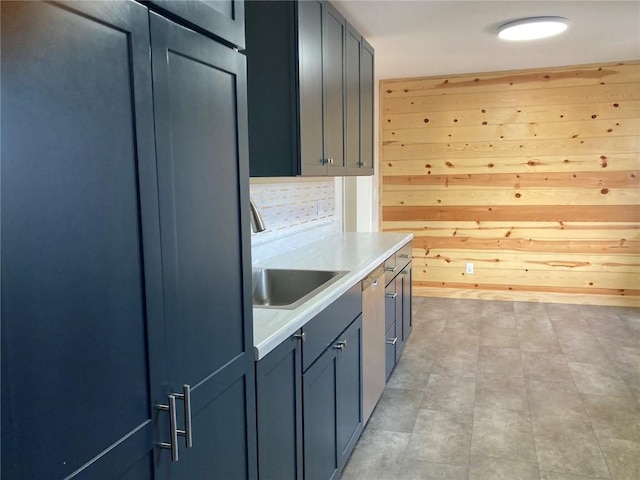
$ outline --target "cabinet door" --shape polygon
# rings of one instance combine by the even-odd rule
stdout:
[[[395,366],[396,360],[396,347],[398,338],[396,332],[396,324],[397,323],[393,322],[387,331],[385,335],[385,379],[388,380]]]
[[[337,348],[330,348],[309,368],[303,376],[304,468],[304,480],[325,480],[337,478],[338,472],[336,409],[337,388],[336,381],[337,359]]]
[[[403,345],[407,340],[411,334],[412,326],[412,263],[410,262],[403,270],[401,273],[402,279],[402,319],[403,329],[402,331]]]
[[[397,276],[385,287],[385,329],[388,330],[390,326],[400,318],[402,314],[402,307],[401,298],[402,290],[401,279]]]
[[[246,111],[246,69],[244,56],[208,38],[181,27],[152,13],[150,18],[158,175],[163,271],[164,308],[166,336],[167,392],[180,391],[183,384],[192,385],[193,448],[186,449],[180,440],[180,461],[170,464],[173,478],[203,478],[213,472],[221,479],[242,479],[256,477],[254,368],[251,320],[251,278],[248,203],[248,173]],[[167,442],[169,417],[164,413],[165,431],[161,431],[160,439]],[[162,451],[161,462],[169,462],[170,452]]]
[[[337,409],[336,413],[338,461],[340,470],[344,467],[363,429],[362,376],[362,315],[359,315],[355,321],[338,338],[338,342],[342,342],[343,348],[338,351],[336,375]]]
[[[361,83],[360,79],[361,69],[360,57],[361,47],[361,36],[351,25],[347,24],[345,50],[345,158],[348,175],[358,175],[361,159],[360,143],[361,117],[360,107],[361,105]]]
[[[344,175],[346,171],[344,152],[344,115],[345,109],[344,104],[345,96],[344,92],[345,72],[344,58],[346,33],[346,21],[328,1],[325,5],[323,21],[323,34],[322,43],[325,103],[324,132],[324,151],[325,157],[328,161],[328,175]]]
[[[256,377],[257,391],[258,451],[258,465],[260,480],[303,479],[302,448],[302,380],[300,347],[296,338],[290,337],[257,363]]]
[[[150,4],[163,12],[175,15],[193,27],[214,35],[242,49],[245,45],[244,2],[243,0],[150,0]]]
[[[299,122],[301,175],[327,175],[324,145],[324,90],[323,67],[323,4],[316,0],[297,2],[297,14],[299,97]]]
[[[152,478],[153,431],[152,410],[162,370],[158,345],[162,344],[161,271],[153,129],[147,8],[132,2],[73,2],[66,4],[2,1],[1,5],[2,107],[2,252],[1,257],[2,287],[2,479],[83,478]]]
[[[360,83],[360,113],[361,117],[360,122],[360,175],[374,175],[373,135],[374,129],[374,49],[363,38],[361,42]]]

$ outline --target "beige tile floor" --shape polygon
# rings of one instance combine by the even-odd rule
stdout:
[[[429,298],[414,298],[414,328],[405,350],[343,473],[342,480],[422,479],[455,480],[640,480],[640,309],[632,308]]]

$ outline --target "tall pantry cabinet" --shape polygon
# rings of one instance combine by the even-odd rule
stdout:
[[[255,404],[252,341],[245,58],[225,41],[177,18],[169,20],[134,2],[2,2],[2,100],[1,224],[2,478],[146,479],[255,478]]]

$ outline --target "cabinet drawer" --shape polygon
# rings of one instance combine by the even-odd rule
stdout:
[[[398,272],[398,269],[396,263],[396,254],[392,254],[384,263],[385,275],[385,285],[389,285],[390,282],[394,279]]]
[[[396,363],[396,345],[398,340],[396,334],[396,324],[395,321],[387,331],[385,335],[385,378],[387,381]]]
[[[314,362],[323,351],[333,343],[336,338],[362,311],[362,295],[360,281],[353,287],[306,324],[302,327],[302,331],[305,335],[305,341],[303,344],[302,352],[303,372]]]
[[[385,289],[385,331],[389,329],[396,319],[396,305],[399,299],[398,297],[399,293],[396,284],[396,280],[394,280],[388,284]]]
[[[400,249],[396,254],[396,258],[397,272],[401,271],[412,259],[412,242],[409,242]]]

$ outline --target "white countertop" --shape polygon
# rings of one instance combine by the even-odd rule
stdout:
[[[315,242],[309,243],[299,248],[295,248],[254,265],[253,268],[278,268],[301,269],[332,270],[349,271],[344,276],[295,309],[291,310],[253,307],[253,328],[255,360],[261,359],[354,285],[364,278],[367,274],[413,238],[413,234],[405,233],[342,233],[324,237]]]

